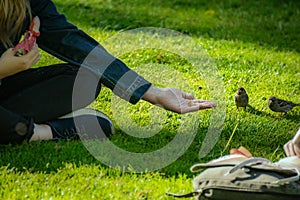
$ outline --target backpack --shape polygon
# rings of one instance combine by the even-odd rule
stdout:
[[[191,172],[198,172],[199,170],[203,170],[193,180],[193,185],[194,191],[187,194],[179,194],[167,193],[167,195],[179,198],[193,197],[197,200],[295,200],[300,199],[300,184],[299,179],[300,161],[300,157],[290,157],[282,159],[278,162],[274,163],[264,158],[248,158],[242,155],[229,155],[211,161],[207,163],[202,163],[196,164],[191,167]]]

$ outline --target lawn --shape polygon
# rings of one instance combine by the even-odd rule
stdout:
[[[267,106],[267,98],[272,95],[295,102],[300,103],[300,2],[295,0],[268,1],[256,0],[252,1],[236,0],[217,1],[171,0],[162,1],[154,0],[53,0],[56,4],[59,12],[64,13],[69,20],[105,46],[109,51],[114,52],[129,66],[158,86],[176,87],[195,94],[198,99],[214,99],[218,104],[216,109],[184,115],[175,114],[141,101],[135,105],[130,105],[114,96],[111,91],[104,87],[96,101],[89,106],[102,111],[112,118],[116,126],[116,132],[109,141],[103,142],[103,146],[112,144],[127,152],[140,153],[137,160],[125,156],[107,153],[105,158],[100,158],[90,153],[88,144],[78,141],[38,142],[13,146],[0,146],[0,199],[173,199],[166,196],[165,192],[185,193],[192,190],[191,182],[194,176],[188,169],[195,163],[204,162],[228,154],[230,148],[245,146],[257,157],[263,157],[276,161],[285,156],[282,148],[285,143],[292,138],[300,126],[300,107],[296,107],[286,115],[272,112]],[[127,39],[122,33],[131,33],[134,29],[151,30],[162,30],[163,43],[138,43],[142,48],[133,49],[131,41],[117,39]],[[190,51],[185,44],[191,44],[201,48],[200,54],[209,57],[211,66],[215,66],[214,76],[210,76],[210,71],[202,66],[200,71],[190,62],[196,51]],[[239,86],[243,86],[249,95],[250,105],[246,112],[242,109],[236,110],[233,99],[234,94]],[[168,146],[179,134],[181,142],[186,138],[185,146],[170,149],[167,153],[148,157],[153,152]],[[42,51],[41,60],[33,67],[37,67],[62,62]],[[168,44],[171,33],[181,33],[180,37],[174,37],[171,41],[188,49],[184,57]],[[121,42],[126,53],[120,53],[114,47]],[[110,162],[110,155],[116,156],[112,159],[116,161],[110,168],[105,162]],[[142,167],[149,163],[148,170],[138,170],[139,163]],[[128,166],[115,166],[118,161],[128,163]],[[201,148],[208,150],[204,155],[198,156]],[[182,44],[181,38],[186,38],[189,43]],[[207,135],[213,136],[206,144]],[[165,49],[154,48],[157,44]]]

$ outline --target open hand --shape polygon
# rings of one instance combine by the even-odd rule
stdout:
[[[212,108],[216,106],[217,105],[213,102],[208,100],[201,100],[195,99],[194,95],[184,92],[178,89],[172,88],[159,88],[152,86],[148,90],[143,97],[143,99],[151,103],[162,107],[167,110],[182,114],[195,111]]]

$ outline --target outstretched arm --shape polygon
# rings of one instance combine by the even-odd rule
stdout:
[[[133,104],[137,103],[148,89],[150,87],[151,83],[146,80],[127,66],[123,62],[112,55],[103,48],[97,41],[81,30],[80,30],[74,25],[67,21],[66,17],[58,12],[54,3],[50,0],[30,0],[32,16],[37,16],[41,19],[40,35],[37,39],[37,42],[40,48],[56,57],[79,67],[83,67],[93,72],[98,77],[102,84],[109,88],[118,96]]]
[[[167,88],[163,89],[152,86],[150,82],[146,80],[141,76],[126,66],[127,65],[109,53],[95,40],[72,24],[68,22],[64,15],[58,13],[55,6],[51,0],[32,0],[31,3],[33,16],[38,16],[41,20],[41,34],[38,39],[38,43],[41,48],[47,52],[63,60],[71,63],[75,65],[84,67],[95,73],[103,84],[112,90],[118,96],[134,104],[138,102],[142,96],[144,100],[145,100],[153,104],[161,106],[166,109],[179,113],[184,113],[214,107],[214,103],[210,101],[194,100],[193,95],[185,93],[177,89]]]

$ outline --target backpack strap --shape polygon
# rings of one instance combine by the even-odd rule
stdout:
[[[244,168],[246,165],[253,164],[251,165],[255,164],[266,163],[270,164],[273,163],[269,160],[264,158],[251,158],[249,159],[244,161],[238,164],[226,173],[225,176],[229,174],[233,173],[238,170]]]
[[[166,192],[166,195],[171,196],[178,198],[189,198],[197,196],[200,196],[202,194],[202,190],[199,190],[185,194],[177,194]]]
[[[243,168],[247,166],[247,165],[260,164],[265,163],[269,164],[273,164],[270,160],[263,158],[251,158],[249,159],[244,161],[239,164],[238,164],[223,175],[226,176],[235,172],[238,170]],[[292,182],[298,181],[300,178],[300,174],[298,170],[296,169],[290,169],[296,172],[296,175],[286,178],[285,178],[272,182],[272,184],[277,185],[279,185]],[[276,166],[275,164],[274,166]]]

